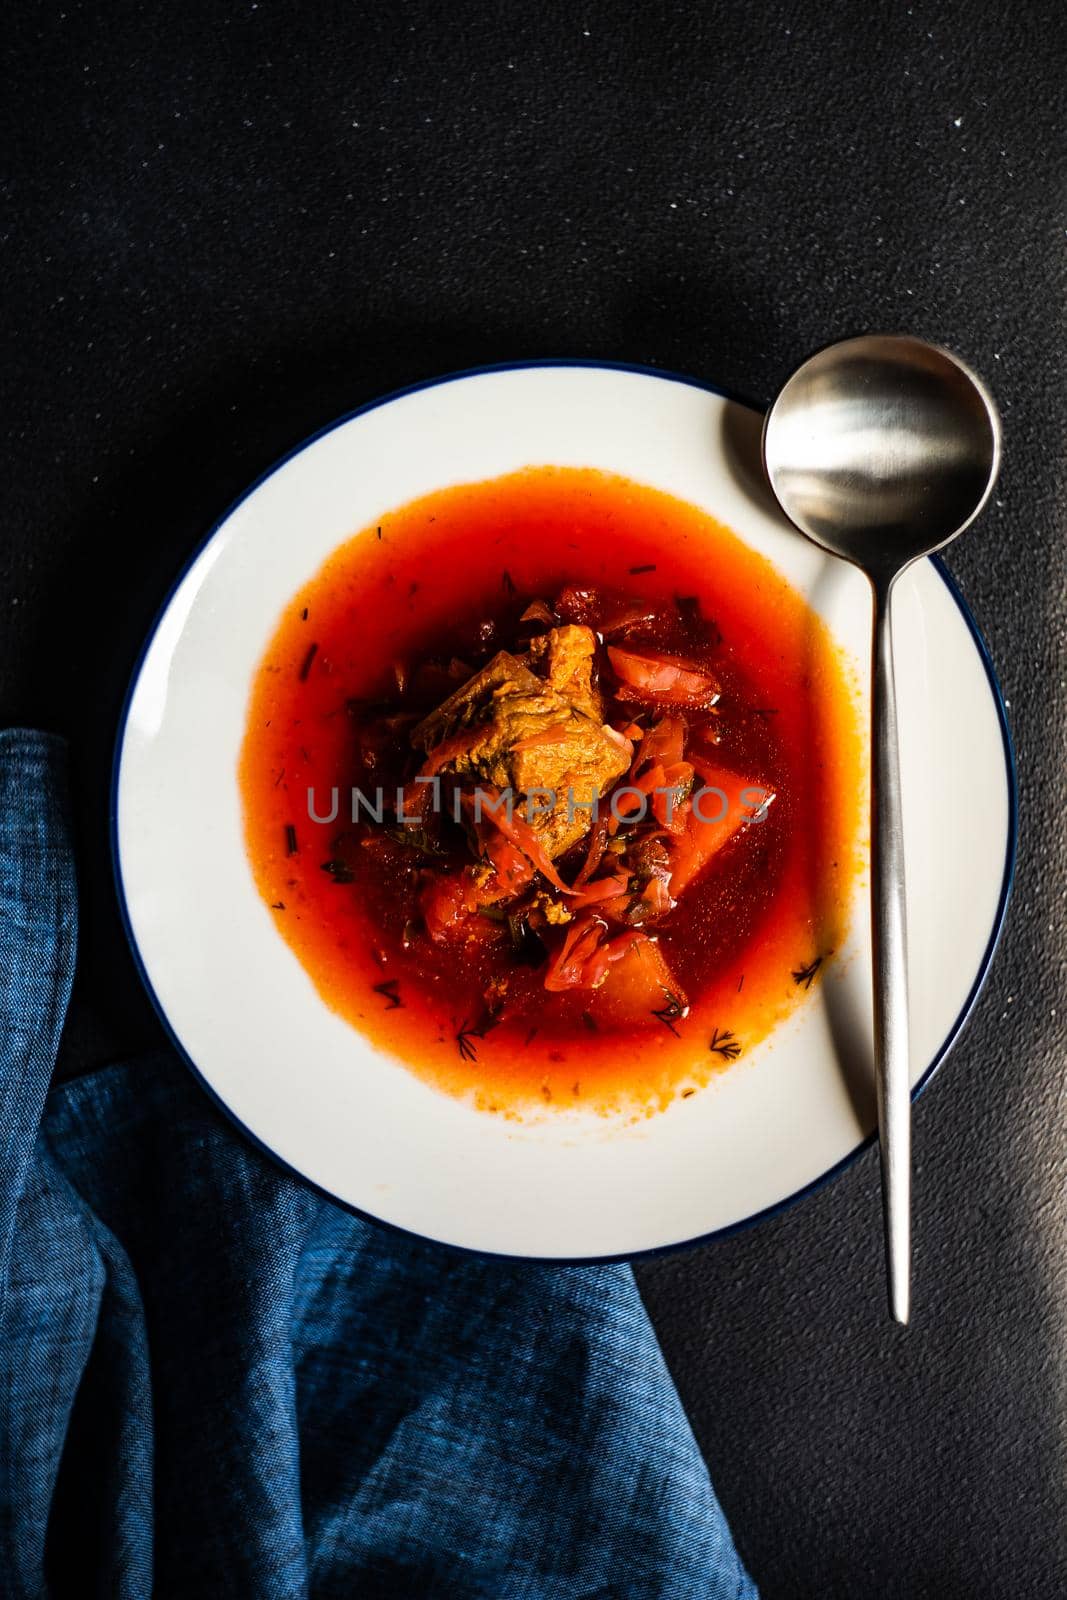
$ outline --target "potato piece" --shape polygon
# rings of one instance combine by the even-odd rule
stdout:
[[[772,802],[774,795],[748,779],[694,756],[691,761],[697,773],[694,800],[698,803],[687,810],[685,831],[670,841],[668,846],[672,871],[670,882],[671,893],[676,900],[723,847],[742,827],[750,825],[760,806],[757,795],[764,795],[764,807]]]
[[[649,938],[632,943],[622,957],[611,965],[601,986],[594,992],[589,1009],[595,1021],[607,1027],[625,1028],[655,1023],[657,1013],[669,1015],[674,1020],[682,1018],[688,1009],[687,999],[670,970],[659,943]]]

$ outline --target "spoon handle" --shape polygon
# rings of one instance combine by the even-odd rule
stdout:
[[[893,1317],[900,1324],[908,1323],[910,1294],[910,1092],[904,849],[891,617],[893,578],[874,581],[874,622],[872,676],[872,792],[871,815],[872,872],[871,889],[874,1011],[874,1046],[889,1305]]]

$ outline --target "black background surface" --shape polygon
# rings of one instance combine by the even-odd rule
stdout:
[[[873,1154],[797,1210],[727,1241],[640,1267],[642,1287],[743,1553],[766,1596],[1058,1597],[1067,1592],[1067,1248],[1064,1101],[1064,779],[1067,185],[1063,116],[1067,31],[1060,4],[603,5],[257,4],[66,4],[9,7],[4,23],[2,295],[4,465],[0,541],[0,716],[63,730],[72,742],[84,881],[82,964],[63,1070],[78,1071],[159,1037],[119,932],[106,847],[107,775],[120,700],[139,642],[180,563],[230,500],[275,458],[340,412],[412,380],[472,364],[544,355],[610,357],[685,370],[763,400],[811,347],[860,329],[908,329],[952,345],[991,381],[1003,411],[1007,454],[994,503],[949,560],[988,639],[1009,702],[1021,777],[1022,855],[1005,940],[969,1031],[916,1111],[915,1324],[903,1335],[883,1315],[877,1163]]]

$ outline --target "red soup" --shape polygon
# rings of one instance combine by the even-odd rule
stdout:
[[[287,606],[254,678],[240,769],[248,849],[256,881],[277,927],[329,1006],[435,1086],[502,1114],[575,1107],[648,1113],[690,1094],[752,1047],[814,986],[843,936],[859,859],[860,743],[853,686],[824,624],[767,562],[703,512],[657,491],[591,470],[533,468],[496,480],[449,489],[397,509],[339,549]]]

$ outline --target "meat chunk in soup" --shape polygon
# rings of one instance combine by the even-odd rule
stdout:
[[[454,776],[511,793],[551,859],[559,856],[584,837],[592,824],[591,801],[602,795],[627,771],[632,755],[631,742],[602,722],[602,707],[593,680],[596,638],[590,629],[573,625],[551,630],[534,641],[527,660],[502,650],[413,729],[413,744],[427,754],[426,771]]]

